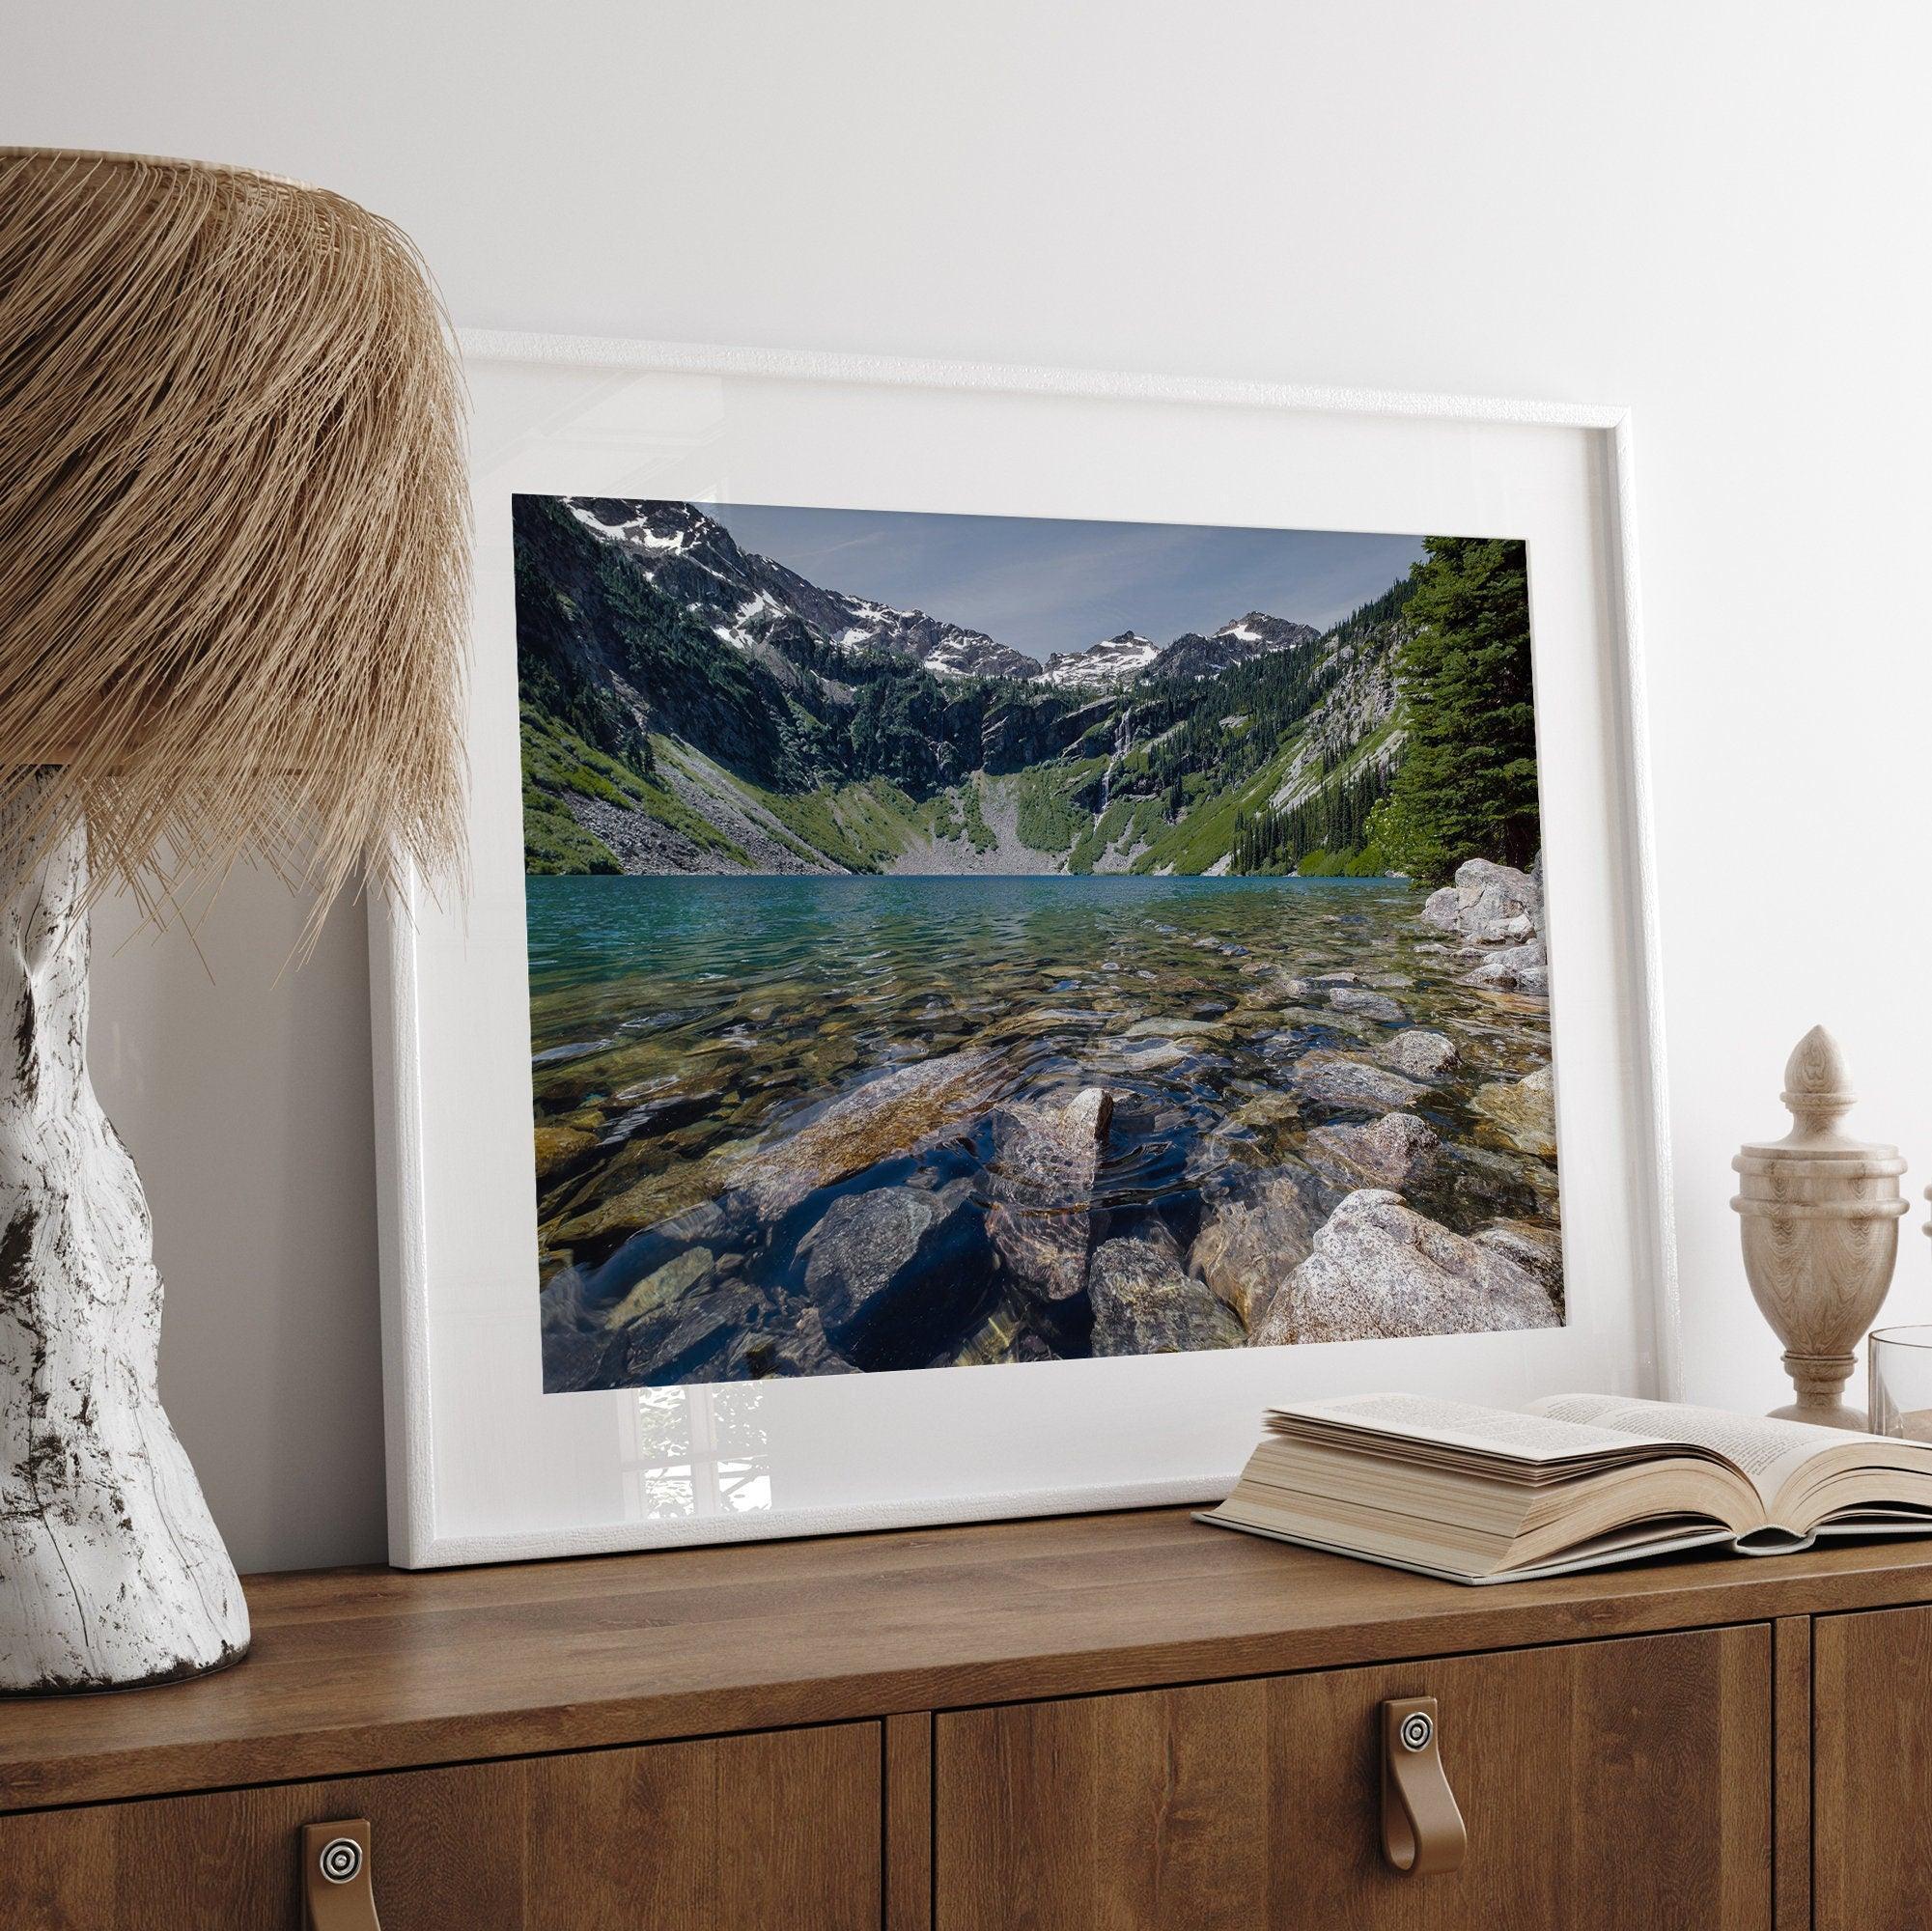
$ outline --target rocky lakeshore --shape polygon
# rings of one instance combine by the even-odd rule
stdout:
[[[532,1004],[545,1381],[550,1390],[1005,1362],[1559,1325],[1563,1294],[1541,889],[1532,874],[1473,860],[1434,895],[1397,881],[1190,879],[530,880]]]

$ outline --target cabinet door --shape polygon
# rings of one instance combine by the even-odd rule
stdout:
[[[1764,1625],[958,1713],[939,1719],[937,1749],[937,1931],[1760,1931],[1770,1923],[1770,1639]],[[1458,1871],[1421,1878],[1397,1874],[1381,1860],[1379,1706],[1386,1698],[1436,1696],[1441,1754],[1469,1829],[1468,1856]]]
[[[1813,1899],[1815,1931],[1921,1931],[1932,1922],[1932,1608],[1911,1608],[1818,1617],[1813,1630]]]
[[[21,1931],[297,1931],[303,1920],[298,1862],[301,1825],[363,1816],[373,1824],[370,1866],[382,1931],[876,1931],[880,1920],[881,1741],[876,1723],[793,1731],[0,1817],[0,1926]]]

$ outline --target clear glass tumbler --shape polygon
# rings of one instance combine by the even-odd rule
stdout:
[[[1913,1325],[1875,1329],[1868,1338],[1869,1428],[1872,1433],[1913,1440],[1932,1441],[1932,1325]]]

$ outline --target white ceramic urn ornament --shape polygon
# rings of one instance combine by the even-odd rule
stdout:
[[[462,878],[462,709],[468,503],[460,379],[439,305],[413,249],[389,224],[323,191],[240,170],[144,157],[0,148],[0,1694],[96,1690],[186,1678],[238,1660],[250,1641],[245,1595],[156,1387],[161,1298],[148,1209],[133,1161],[100,1109],[86,1070],[90,902],[96,881],[129,888],[159,917],[239,861],[261,861],[314,891],[315,916],[350,882]]]
[[[1895,1266],[1899,1217],[1909,1210],[1897,1181],[1906,1164],[1891,1145],[1862,1142],[1838,1132],[1838,1123],[1856,1101],[1837,1044],[1821,1025],[1802,1038],[1786,1064],[1782,1099],[1794,1116],[1793,1130],[1778,1141],[1745,1145],[1732,1162],[1743,1188],[1731,1203],[1742,1218],[1744,1259],[1753,1297],[1785,1349],[1783,1363],[1797,1389],[1797,1402],[1773,1411],[1776,1416],[1849,1429],[1864,1429],[1865,1414],[1842,1403],[1842,1390],[1855,1366],[1856,1350],[1883,1304]]]

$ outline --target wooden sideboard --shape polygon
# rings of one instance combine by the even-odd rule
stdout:
[[[243,1666],[187,1686],[88,1698],[0,1702],[0,1925],[14,1931],[290,1931],[302,1926],[301,1826],[364,1818],[383,1931],[1921,1931],[1932,1922],[1932,1541],[1768,1560],[1692,1560],[1474,1591],[1223,1533],[1166,1510],[418,1575],[367,1571],[263,1578],[250,1585],[257,1646]],[[1468,1829],[1458,1869],[1404,1876],[1382,1858],[1379,1708],[1403,1697],[1435,1697],[1440,1754]]]

